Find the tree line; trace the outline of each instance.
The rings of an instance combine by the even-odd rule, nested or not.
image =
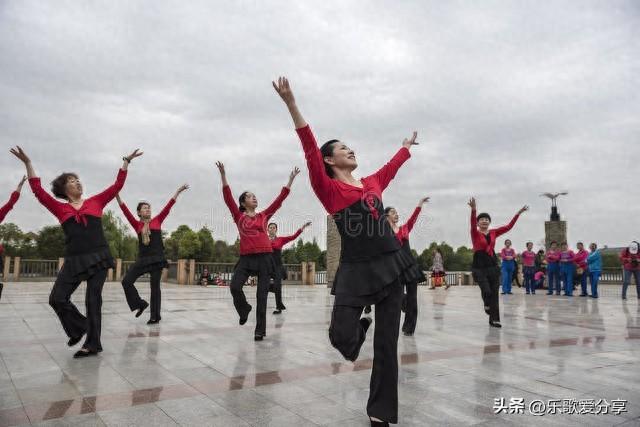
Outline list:
[[[183,259],[194,259],[199,262],[235,263],[239,256],[239,239],[230,244],[223,240],[215,240],[210,228],[204,227],[196,231],[185,225],[181,225],[169,234],[163,231],[164,242],[167,258],[172,260]],[[65,239],[62,229],[59,225],[45,226],[37,232],[23,232],[15,223],[0,224],[0,242],[5,246],[5,255],[14,257],[19,256],[26,259],[56,259],[64,256],[64,247]],[[130,231],[130,226],[111,211],[106,211],[102,218],[103,228],[113,256],[125,260],[133,260],[137,257],[138,240]],[[445,271],[466,271],[470,269],[474,250],[463,245],[455,249],[445,242],[433,242],[420,253],[412,251],[422,269],[427,271],[432,267],[433,254],[437,247],[442,253]],[[305,261],[315,262],[318,270],[326,270],[326,251],[321,250],[315,239],[306,242],[300,239],[282,251],[283,261],[288,264],[295,264]],[[621,266],[617,253],[603,253],[603,267],[608,268],[617,268]]]

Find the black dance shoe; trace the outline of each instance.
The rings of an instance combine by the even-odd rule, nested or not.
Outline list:
[[[149,319],[147,322],[148,325],[154,324],[158,324],[160,320],[158,319]]]
[[[385,421],[375,421],[371,419],[370,420],[371,426],[374,427],[389,427],[389,423]]]
[[[255,333],[254,336],[254,341],[262,341],[265,335],[257,333]]]
[[[489,321],[490,326],[498,328],[500,328],[503,326],[499,323],[501,322],[495,321]]]
[[[69,347],[73,347],[74,346],[81,340],[85,333],[84,333],[77,337],[72,337],[68,340],[67,344]]]
[[[140,317],[145,310],[149,305],[147,301],[142,300],[142,302],[135,315],[136,318]]]
[[[403,332],[404,336],[406,336],[410,337],[414,335],[414,333],[409,331],[405,331]]]
[[[73,358],[75,359],[84,358],[97,355],[98,353],[97,351],[93,351],[89,350],[84,351],[81,349],[74,354]]]
[[[360,319],[360,321],[361,325],[364,330],[365,334],[371,325],[373,321],[371,317],[364,317]]]
[[[284,305],[281,305],[276,307],[278,310],[286,310],[286,307]]]
[[[282,313],[282,310],[281,309],[277,309],[273,311],[272,314],[277,315]]]
[[[247,321],[248,320],[248,316],[252,309],[252,306],[249,304],[247,304],[247,308],[245,310],[240,316],[239,323],[240,325],[244,325]]]
[[[368,306],[365,306],[364,313],[367,314],[371,313],[372,310],[370,305],[366,305]]]
[[[1,299],[3,287],[4,286],[3,283],[0,283],[0,299]]]

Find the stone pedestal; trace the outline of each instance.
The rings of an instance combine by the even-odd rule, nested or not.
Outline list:
[[[545,246],[548,251],[551,241],[557,241],[558,246],[563,242],[567,242],[567,225],[566,221],[545,221]]]
[[[327,215],[327,253],[326,257],[327,265],[327,285],[330,289],[332,287],[336,272],[339,264],[341,248],[341,239],[335,223],[331,215]]]

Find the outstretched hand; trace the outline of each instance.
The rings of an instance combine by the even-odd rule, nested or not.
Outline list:
[[[189,189],[189,185],[185,183],[186,184],[184,184],[178,188],[177,193],[180,193],[188,189]]]
[[[298,174],[300,173],[300,170],[296,165],[290,174],[289,178],[290,182],[294,182],[293,181]]]
[[[217,161],[216,164],[217,167],[221,176],[225,176],[226,174],[225,168],[223,163],[219,161]]]
[[[409,149],[414,145],[419,145],[418,141],[417,143],[416,141],[417,135],[417,131],[414,131],[411,138],[405,138],[403,141],[402,146],[408,149]]]
[[[431,197],[425,197],[419,200],[419,206],[425,205],[424,204],[429,202],[430,198]]]
[[[529,211],[529,207],[528,205],[524,205],[518,212],[518,216],[519,215],[527,211],[528,209]]]
[[[476,208],[476,201],[474,197],[473,197],[469,200],[468,204],[471,208],[473,210],[477,209]]]
[[[126,157],[130,163],[133,159],[143,155],[143,152],[138,149],[135,149],[130,155],[126,156]]]
[[[272,84],[275,90],[281,98],[287,105],[294,104],[295,100],[291,87],[287,78],[282,76],[278,78],[277,82],[273,81],[272,80]]]
[[[313,223],[310,221],[306,222],[302,227],[303,229],[311,225]]]
[[[10,151],[11,153],[24,163],[26,164],[30,163],[30,159],[23,149],[19,146],[14,147],[16,148],[11,148]]]

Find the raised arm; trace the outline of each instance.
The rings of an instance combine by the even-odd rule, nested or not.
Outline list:
[[[127,176],[128,167],[132,160],[144,154],[137,149],[129,155],[123,157],[123,165],[119,170],[116,179],[114,183],[106,189],[93,197],[96,200],[104,207],[122,190]]]
[[[10,152],[20,160],[25,166],[30,186],[37,200],[58,218],[61,212],[61,208],[64,204],[53,197],[42,188],[40,178],[36,176],[36,174],[29,157],[19,145],[14,148],[10,148]]]
[[[15,191],[11,193],[10,197],[6,204],[0,207],[0,222],[2,222],[10,210],[12,210],[19,198],[21,189],[23,185],[26,180],[26,175],[21,180],[17,187]]]
[[[281,206],[283,202],[290,193],[290,186],[293,179],[299,172],[299,168],[298,170],[297,166],[291,174],[288,186],[283,187],[281,191],[274,201],[263,211],[267,218],[270,218]]]
[[[400,167],[411,157],[410,151],[410,147],[419,144],[416,142],[417,132],[414,131],[412,137],[404,140],[401,148],[392,158],[392,159],[376,172],[372,175],[378,182],[382,190],[384,190],[395,176]]]
[[[298,129],[308,126],[308,125],[298,108],[288,80],[286,77],[279,77],[277,83],[273,80],[272,85],[287,107],[293,120],[295,128]]]
[[[407,235],[411,232],[418,218],[422,208],[423,204],[428,202],[429,201],[429,197],[425,197],[419,201],[419,203],[415,209],[414,210],[412,214],[407,220],[401,227],[406,229]]]
[[[137,228],[140,222],[131,212],[128,208],[123,200],[121,199],[119,195],[116,195],[117,201],[123,213],[130,224],[134,229],[137,233]]]
[[[284,245],[298,238],[305,228],[312,224],[310,223],[312,222],[307,222],[293,234],[288,236],[282,236],[281,238],[283,242],[283,246]]]
[[[469,200],[468,205],[469,205],[471,209],[470,216],[470,232],[471,236],[474,236],[477,232],[478,234],[477,223],[476,202],[474,197],[473,197]]]
[[[181,193],[189,188],[189,184],[184,184],[177,189],[174,195],[167,203],[157,216],[154,218],[161,223],[165,220],[174,204],[176,203],[178,197]]]
[[[519,218],[519,216],[523,213],[528,210],[528,206],[525,205],[518,211],[508,224],[498,227],[495,230],[496,237],[506,233],[511,230]]]
[[[226,171],[223,163],[218,161],[216,165],[220,173],[222,185],[223,195],[223,199],[228,208],[232,215],[235,222],[242,214],[239,208],[234,199],[230,188],[226,178]]]

